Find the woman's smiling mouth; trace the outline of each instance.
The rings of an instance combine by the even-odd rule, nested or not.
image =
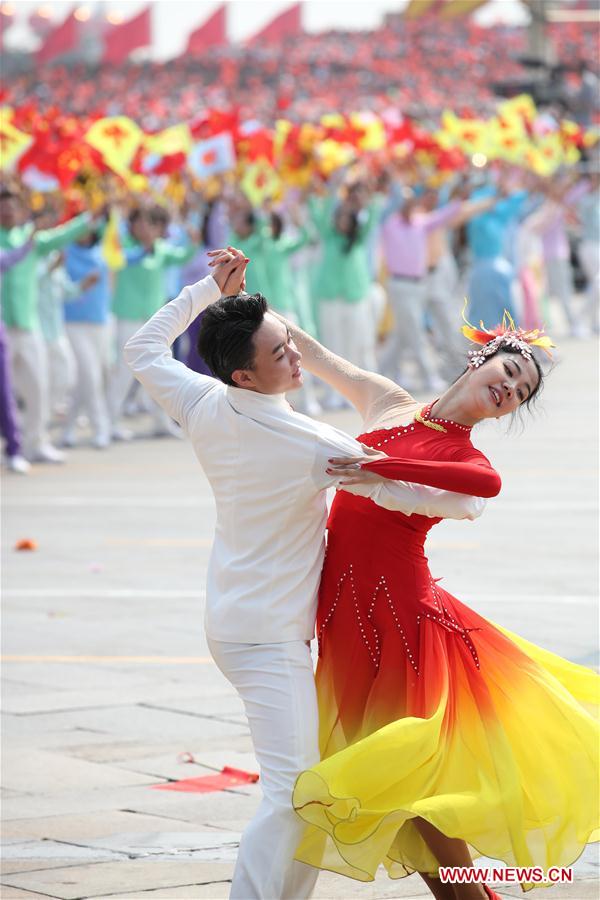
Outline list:
[[[492,387],[489,387],[489,390],[492,396],[494,404],[499,408],[501,405],[502,400],[500,395],[496,389]]]

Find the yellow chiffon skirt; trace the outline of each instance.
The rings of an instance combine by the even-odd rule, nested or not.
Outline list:
[[[459,624],[459,632],[427,618],[420,622],[417,639],[419,672],[404,650],[397,628],[380,631],[379,665],[375,672],[364,635],[353,636],[341,617],[331,621],[317,669],[322,761],[298,777],[293,796],[293,807],[308,825],[296,857],[300,861],[363,881],[371,881],[382,864],[393,879],[418,871],[435,876],[439,865],[412,821],[420,816],[448,837],[465,839],[474,857],[483,855],[513,866],[568,866],[576,860],[588,842],[600,839],[598,764],[600,747],[598,724],[599,678],[595,672],[567,661],[487,621],[439,588],[449,620]]]

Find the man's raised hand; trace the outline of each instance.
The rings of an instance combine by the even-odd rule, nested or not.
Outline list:
[[[209,251],[208,255],[211,259],[209,265],[213,270],[212,275],[220,289],[223,296],[231,296],[239,293],[245,289],[245,276],[246,266],[249,261],[241,251],[233,247]]]

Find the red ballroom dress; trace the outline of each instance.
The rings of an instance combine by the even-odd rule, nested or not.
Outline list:
[[[328,546],[321,583],[317,624],[319,655],[317,674],[322,762],[298,776],[292,803],[307,825],[296,859],[363,881],[371,881],[381,863],[395,879],[417,870],[436,876],[438,865],[411,819],[421,816],[447,836],[466,840],[474,857],[482,855],[516,866],[568,866],[576,860],[588,842],[599,839],[598,728],[599,675],[540,648],[480,616],[443,589],[431,576],[424,547],[428,531],[441,520],[384,510],[367,499],[338,491],[328,521]],[[471,442],[469,427],[432,417],[427,407],[421,422],[362,434],[358,439],[387,453],[390,458],[366,465],[388,477],[483,497],[499,493],[500,477]]]

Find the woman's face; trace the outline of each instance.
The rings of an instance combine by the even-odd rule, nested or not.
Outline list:
[[[468,374],[473,417],[477,419],[498,418],[513,412],[534,392],[538,384],[539,377],[535,362],[526,359],[519,353],[498,352],[477,368],[470,370]]]

